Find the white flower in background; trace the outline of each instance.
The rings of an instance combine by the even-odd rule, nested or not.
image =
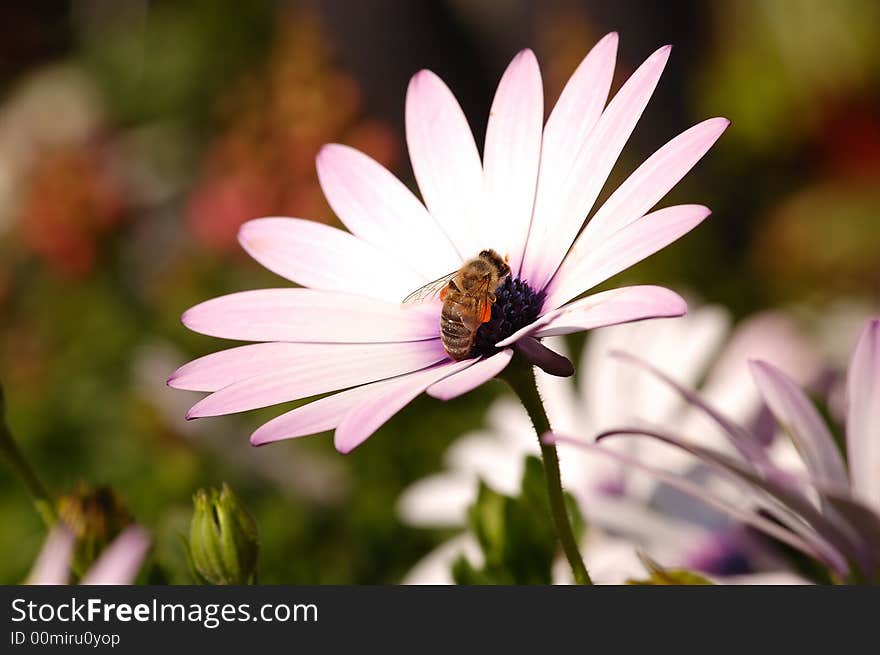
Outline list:
[[[797,468],[780,458],[760,437],[724,414],[650,365],[631,356],[624,357],[672,387],[694,407],[720,426],[736,455],[731,456],[715,448],[702,446],[675,434],[675,427],[641,426],[614,428],[598,436],[596,440],[625,435],[649,437],[693,455],[710,471],[726,478],[734,492],[727,497],[710,493],[702,486],[634,458],[606,452],[600,444],[580,442],[564,435],[548,434],[542,437],[545,443],[567,442],[613,458],[635,468],[649,472],[673,486],[804,553],[827,567],[831,580],[872,584],[880,582],[880,407],[880,317],[865,323],[851,358],[846,383],[847,411],[844,448],[837,444],[834,435],[807,394],[782,369],[756,357],[749,362],[755,385],[784,433],[791,452],[796,452]]]
[[[788,368],[802,384],[815,376],[818,367],[805,340],[786,317],[778,313],[762,313],[742,322],[718,355],[731,323],[726,310],[711,306],[697,309],[681,319],[614,326],[593,332],[581,356],[578,381],[550,376],[536,369],[538,383],[554,431],[593,435],[612,427],[646,421],[684,426],[686,432],[702,443],[722,448],[725,436],[661,382],[608,355],[618,349],[644,358],[683,384],[694,386],[705,379],[701,392],[747,425],[759,422],[762,400],[749,381],[748,358],[761,357]],[[617,462],[560,443],[559,454],[564,487],[575,496],[590,527],[582,547],[594,579],[600,582],[621,582],[628,577],[644,577],[644,570],[635,553],[636,546],[666,566],[685,566],[704,562],[711,551],[723,559],[725,548],[735,557],[743,535],[729,531],[719,515],[702,513],[703,524],[681,518],[683,496],[670,495],[653,478],[623,470]],[[540,454],[536,435],[524,409],[512,399],[500,398],[489,408],[487,428],[461,436],[445,454],[446,471],[415,482],[399,499],[398,512],[404,522],[419,527],[465,527],[467,508],[476,500],[479,479],[501,494],[518,494],[526,456]],[[471,534],[465,533],[445,543],[416,565],[403,582],[419,584],[451,583],[450,564],[462,553],[478,566],[480,551]],[[683,474],[693,469],[693,459],[654,442],[630,440],[621,447],[638,449],[639,456]],[[565,351],[561,338],[550,346]],[[566,580],[560,566],[557,581]]]

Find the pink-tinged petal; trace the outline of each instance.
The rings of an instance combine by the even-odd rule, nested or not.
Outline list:
[[[264,267],[300,285],[315,289],[348,293],[398,302],[429,280],[409,269],[392,255],[344,231],[313,221],[289,218],[263,218],[246,222],[239,231],[239,240],[243,248]]]
[[[423,369],[449,358],[438,339],[418,342],[374,344],[287,344],[291,346],[312,346],[312,352],[266,368],[252,377],[241,377],[195,404],[187,414],[187,418],[214,416],[244,411],[304,398],[375,381],[394,377]]]
[[[513,354],[512,350],[506,349],[469,367],[463,371],[434,384],[426,390],[428,395],[441,400],[448,401],[472,390],[495,377],[509,364]]]
[[[861,334],[851,360],[847,379],[848,412],[847,417],[847,440],[848,458],[854,493],[880,513],[880,319],[875,318],[868,322]]]
[[[455,245],[461,260],[471,257],[486,246],[473,231],[482,219],[481,210],[483,187],[482,164],[473,136],[464,113],[449,88],[432,71],[424,70],[413,76],[408,87],[406,99],[406,138],[413,170],[425,204]]]
[[[812,403],[795,383],[777,368],[768,363],[754,360],[751,364],[752,376],[764,399],[779,424],[789,435],[805,462],[809,471],[817,480],[847,488],[849,481],[844,462],[830,432]]]
[[[196,332],[222,338],[252,341],[284,341],[330,343],[369,343],[414,341],[437,338],[439,334],[440,301],[405,305],[340,293],[308,289],[288,288],[284,289],[265,289],[241,292],[215,298],[195,306],[184,313],[181,320],[185,326]]]
[[[394,415],[433,384],[474,364],[476,360],[466,360],[458,362],[452,362],[385,382],[381,392],[364,400],[351,409],[337,426],[333,443],[339,452],[346,454],[361,444]]]
[[[25,584],[36,585],[64,585],[69,583],[71,562],[75,543],[75,537],[72,531],[64,524],[59,524],[51,530],[27,579]]]
[[[615,289],[588,297],[561,308],[548,323],[537,331],[536,336],[541,337],[568,334],[574,332],[648,319],[678,317],[687,313],[687,303],[676,293],[663,287],[648,285],[640,285]]]
[[[592,382],[582,386],[585,408],[596,429],[631,423],[636,419],[662,425],[679,418],[682,408],[680,397],[656,378],[647,375],[631,366],[623,365],[608,353],[616,350],[637,353],[658,368],[673,373],[676,380],[687,387],[694,387],[703,379],[727,335],[730,319],[727,311],[717,306],[704,306],[689,310],[687,315],[672,321],[648,321],[610,327],[591,333],[578,369],[588,371]],[[674,453],[675,460],[686,461],[679,453]],[[620,394],[619,389],[627,389],[627,394]]]
[[[603,240],[590,246],[579,240],[567,257],[549,286],[549,292],[544,309],[555,308],[664,248],[694,228],[710,215],[710,209],[700,205],[677,205],[652,212]]]
[[[369,157],[352,148],[336,144],[323,147],[317,158],[317,168],[320,184],[329,203],[339,218],[354,235],[401,260],[411,269],[419,273],[429,281],[454,270],[461,264],[461,258],[439,225],[407,187],[383,167]]]
[[[530,230],[522,267],[522,277],[530,281],[542,278],[539,266],[544,256],[543,250],[554,241],[553,215],[549,210],[556,209],[556,197],[577,159],[579,153],[599,119],[608,97],[614,71],[618,40],[617,33],[612,32],[599,41],[582,61],[565,86],[548,119],[543,134],[541,160],[536,197],[535,212]]]
[[[538,337],[560,335],[640,320],[681,316],[687,312],[687,304],[677,293],[663,287],[648,285],[638,285],[608,290],[584,298],[545,315],[532,324],[497,344],[500,348],[531,334]]]
[[[779,311],[764,311],[749,317],[737,325],[735,330],[715,362],[702,387],[702,397],[726,415],[744,425],[754,423],[764,403],[756,386],[753,382],[748,363],[751,358],[767,361],[786,373],[799,386],[805,386],[817,376],[820,368],[819,356],[815,347],[786,313]]]
[[[679,182],[707,152],[729,125],[730,121],[724,118],[713,118],[702,122],[679,135],[662,147],[632,173],[629,177],[603,204],[586,226],[581,237],[585,242],[596,244],[606,237],[627,226],[645,214]]]
[[[880,571],[880,516],[877,512],[876,508],[853,498],[852,489],[829,488],[818,482],[815,486],[823,503],[830,508],[836,517],[848,523],[857,534],[863,550],[867,555],[867,561],[871,563],[869,570],[875,572]]]
[[[562,444],[566,443],[594,452],[605,455],[627,466],[647,473],[673,488],[683,492],[732,517],[762,531],[788,545],[829,564],[842,574],[846,574],[848,568],[845,560],[837,549],[832,546],[824,539],[812,532],[803,531],[798,534],[789,530],[753,511],[740,508],[712,494],[705,486],[693,482],[685,478],[645,464],[638,460],[623,453],[602,446],[555,434],[546,434],[542,440],[546,443]]]
[[[383,344],[305,343],[270,342],[247,345],[216,352],[190,362],[181,367],[170,376],[168,383],[172,388],[194,391],[215,392],[225,388],[232,384],[276,371],[289,371],[293,366],[301,374],[307,374],[308,362],[318,362],[329,370],[344,369],[346,362],[352,362],[355,367],[368,364],[371,359],[380,360],[390,357],[409,362],[413,367],[406,371],[419,369],[444,359],[446,355],[438,339],[420,341]]]
[[[502,77],[496,92],[489,115],[484,152],[483,172],[487,197],[484,239],[503,255],[508,255],[511,271],[518,273],[530,225],[540,162],[543,118],[543,90],[540,71],[535,55],[531,50],[523,50],[515,56]]]
[[[614,351],[610,354],[620,360],[634,364],[646,371],[673,390],[685,401],[709,417],[722,430],[732,446],[741,454],[743,458],[754,466],[767,469],[773,467],[763,444],[754,439],[746,430],[725,415],[695,392],[683,385],[668,374],[641,358],[625,352]]]
[[[235,382],[264,373],[269,369],[289,366],[303,358],[315,357],[322,358],[329,352],[342,352],[353,344],[330,344],[267,342],[236,347],[212,353],[183,365],[168,377],[167,384],[172,388],[192,391],[215,392]]]
[[[627,81],[611,101],[587,139],[579,150],[574,162],[566,169],[556,171],[548,170],[545,174],[558,177],[562,181],[554,191],[541,196],[542,204],[535,208],[535,225],[544,225],[535,232],[545,234],[545,238],[528,247],[530,251],[529,262],[529,282],[535,288],[541,289],[551,278],[568,251],[607,179],[622,149],[632,132],[655,88],[669,56],[670,46],[664,46],[651,55]]]
[[[511,346],[521,339],[534,334],[550,322],[554,316],[552,312],[541,316],[532,323],[518,330],[509,336],[495,344],[496,348],[501,348]]]
[[[851,561],[856,563],[865,571],[872,571],[875,564],[875,554],[865,540],[863,535],[854,530],[839,513],[826,514],[818,510],[806,492],[805,484],[810,482],[797,480],[770,464],[756,466],[710,448],[703,447],[657,429],[637,428],[622,428],[605,432],[596,437],[597,441],[616,436],[645,436],[673,446],[698,458],[702,463],[734,480],[746,493],[756,493],[764,498],[763,506],[773,510],[789,529],[797,531],[803,536],[803,529],[807,526]]]
[[[125,530],[107,547],[82,580],[83,585],[127,585],[132,584],[150,547],[150,537],[140,526],[131,526]]]
[[[259,427],[250,437],[251,445],[258,446],[286,439],[308,436],[335,428],[344,417],[349,410],[365,399],[380,395],[389,381],[383,381],[356,387],[317,400],[280,415]]]

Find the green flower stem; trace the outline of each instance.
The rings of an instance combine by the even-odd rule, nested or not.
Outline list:
[[[27,461],[12,436],[5,419],[5,401],[2,386],[0,386],[0,451],[15,472],[19,475],[32,497],[37,510],[47,527],[52,527],[56,521],[56,514],[53,502],[46,489],[33,469]]]
[[[555,445],[540,443],[549,503],[554,527],[577,584],[588,585],[593,584],[579,551],[573,532],[569,515],[566,507],[562,488],[558,457]],[[509,384],[520,400],[531,420],[539,438],[552,429],[537,388],[531,364],[520,355],[516,354],[510,364],[500,376]]]

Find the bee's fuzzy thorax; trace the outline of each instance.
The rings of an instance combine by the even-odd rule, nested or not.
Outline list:
[[[539,316],[546,295],[544,291],[537,292],[524,281],[507,277],[495,291],[496,300],[492,306],[491,319],[478,329],[471,352],[471,356],[486,356],[499,352],[495,344],[536,320]]]
[[[500,279],[509,275],[510,269],[505,259],[498,254],[495,250],[487,249],[480,252],[479,259],[483,260],[494,267]]]

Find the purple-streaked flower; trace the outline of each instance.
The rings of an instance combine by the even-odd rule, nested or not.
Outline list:
[[[107,547],[81,579],[80,584],[89,585],[127,585],[134,581],[150,546],[150,538],[141,527],[134,525],[123,530]],[[50,532],[26,583],[36,585],[61,585],[68,584],[70,580],[72,562],[76,540],[74,533],[64,523],[59,523]]]
[[[260,426],[250,439],[256,445],[335,429],[335,446],[349,453],[421,392],[446,400],[461,395],[502,372],[517,350],[535,364],[558,374],[571,374],[570,363],[540,344],[541,338],[643,319],[683,315],[687,306],[677,294],[659,286],[625,286],[574,300],[579,295],[675,241],[705,219],[710,211],[701,205],[678,205],[650,211],[708,150],[729,124],[725,118],[711,118],[683,132],[651,156],[596,210],[582,232],[582,226],[654,90],[671,51],[661,47],[638,68],[606,106],[617,49],[617,34],[609,34],[592,49],[572,76],[545,123],[541,74],[534,54],[526,49],[515,57],[501,79],[489,115],[482,160],[462,110],[446,85],[430,71],[418,72],[410,82],[406,103],[406,134],[411,162],[424,204],[380,164],[349,146],[326,145],[317,156],[318,177],[328,202],[349,232],[297,218],[262,218],[243,225],[239,236],[243,247],[263,266],[304,287],[245,291],[210,300],[188,310],[181,319],[192,330],[215,337],[260,342],[215,353],[185,365],[169,378],[171,387],[211,393],[191,408],[188,418],[223,415],[331,393]],[[440,300],[414,304],[401,303],[414,290],[457,269],[486,248],[508,257],[511,273],[503,285],[471,357],[453,362],[440,342]]]
[[[613,427],[645,419],[662,424],[695,425],[704,444],[720,446],[723,434],[697,421],[696,413],[668,387],[608,354],[617,350],[628,350],[661,368],[682,384],[693,385],[703,379],[702,391],[743,422],[752,426],[761,415],[762,402],[759,393],[748,388],[748,353],[769,358],[781,366],[795,369],[798,381],[810,380],[818,370],[808,344],[788,318],[777,312],[762,313],[741,321],[728,339],[729,317],[724,309],[706,305],[675,321],[643,322],[609,327],[592,332],[578,362],[578,382],[535,370],[537,384],[552,426],[561,433],[594,435]],[[724,515],[688,516],[681,494],[672,498],[653,477],[636,475],[610,459],[562,443],[558,453],[564,487],[574,496],[589,527],[581,545],[595,581],[620,583],[631,577],[643,577],[644,569],[635,552],[638,547],[665,566],[693,568],[726,578],[750,569],[778,569],[780,565],[728,526]],[[510,398],[500,398],[488,409],[488,426],[457,439],[445,454],[446,470],[417,481],[401,494],[397,509],[403,522],[419,527],[464,529],[468,507],[476,500],[480,480],[499,493],[516,496],[521,486],[525,456],[540,454],[535,431],[523,407]],[[416,584],[451,584],[450,564],[461,554],[478,566],[481,556],[474,537],[465,532],[450,539],[418,562],[403,581]],[[685,475],[694,468],[693,458],[650,441],[628,442],[624,451]],[[563,339],[552,336],[545,342],[556,351],[566,353]],[[558,567],[556,581],[567,580],[565,567]]]
[[[753,360],[750,367],[755,384],[780,427],[790,439],[787,462],[781,458],[786,450],[767,446],[765,442],[653,367],[643,364],[704,413],[723,430],[736,456],[683,439],[670,429],[637,427],[611,430],[599,438],[617,435],[645,435],[690,453],[726,480],[728,485],[709,490],[631,458],[613,453],[612,457],[651,472],[676,487],[699,498],[824,563],[840,580],[880,582],[880,319],[873,319],[863,328],[850,362],[847,381],[846,457],[842,455],[832,433],[807,395],[782,371],[766,361]],[[549,435],[549,441],[575,442],[567,437]],[[792,469],[792,449],[798,456]],[[603,446],[586,445],[589,449],[602,450]]]

